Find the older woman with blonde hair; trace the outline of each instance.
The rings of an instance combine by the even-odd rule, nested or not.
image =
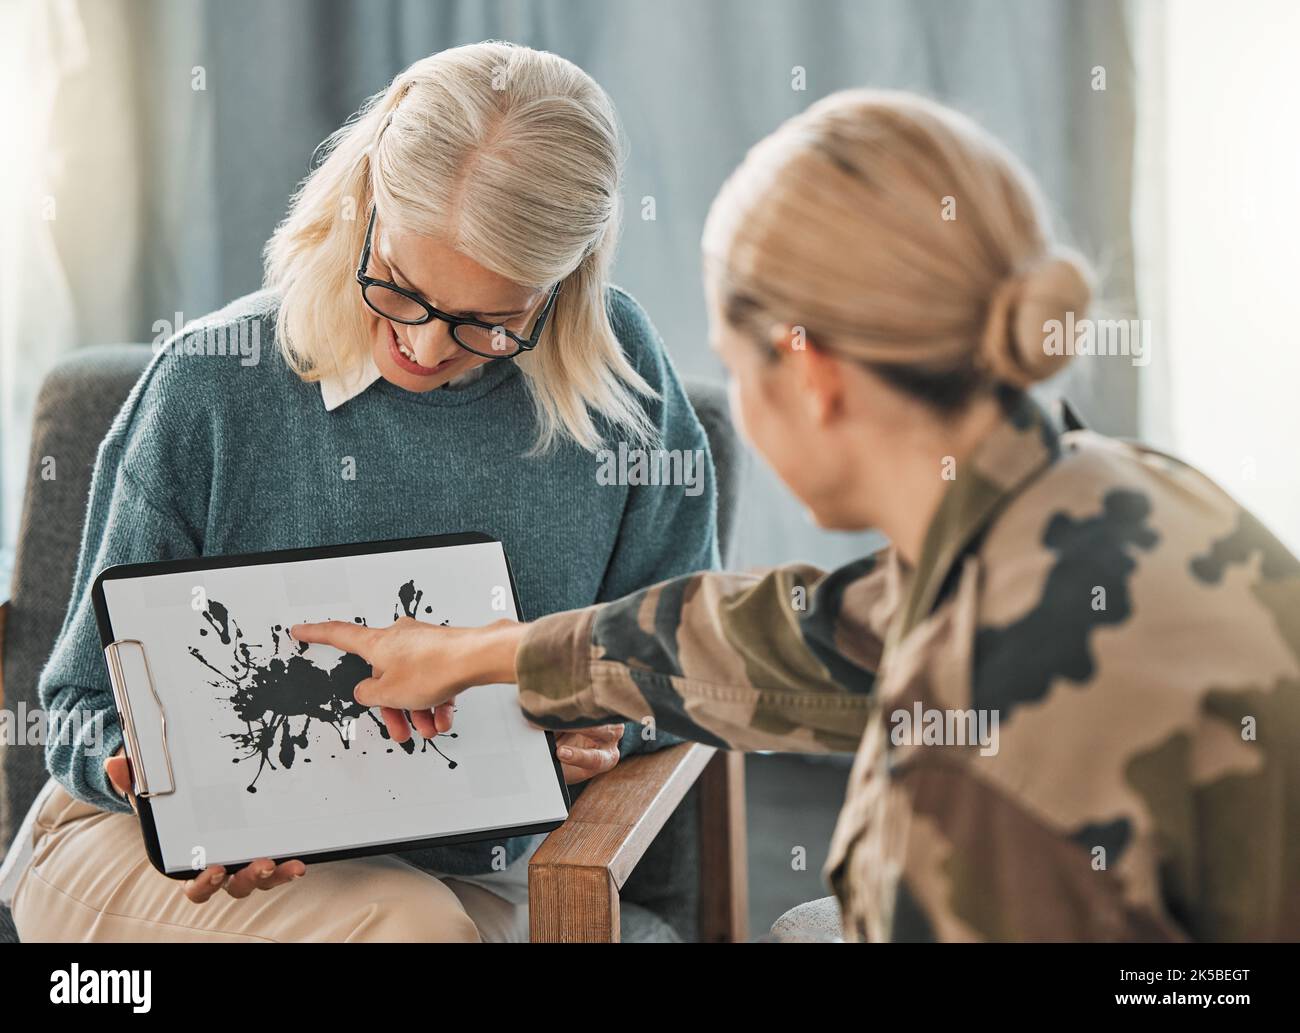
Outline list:
[[[1052,335],[1090,302],[1090,274],[1082,260],[1055,242],[1034,184],[1007,151],[965,117],[912,95],[856,91],[828,97],[757,145],[722,189],[703,234],[714,345],[730,371],[734,419],[822,527],[884,530],[892,545],[829,573],[796,563],[764,574],[689,574],[619,600],[527,623],[462,629],[301,625],[292,634],[364,654],[375,675],[355,688],[359,702],[420,711],[480,683],[517,680],[524,711],[556,729],[630,716],[700,741],[742,750],[857,751],[827,870],[848,937],[867,940],[1293,939],[1300,935],[1300,721],[1300,564],[1264,527],[1203,475],[1167,455],[1053,423],[1025,391],[1069,360]]]
[[[635,300],[609,283],[618,232],[622,149],[615,112],[602,89],[575,65],[555,55],[496,42],[448,50],[414,63],[333,136],[266,249],[266,289],[202,320],[162,346],[100,447],[73,599],[39,687],[49,713],[79,713],[88,729],[103,721],[104,737],[51,741],[46,758],[57,785],[41,797],[32,857],[17,887],[12,910],[22,939],[425,940],[519,939],[527,936],[527,837],[316,865],[260,859],[235,873],[208,867],[182,888],[151,869],[131,807],[130,777],[91,605],[91,583],[97,571],[114,564],[477,530],[502,540],[510,557],[523,613],[534,617],[620,597],[664,578],[717,565],[714,486],[706,438],[651,324]],[[560,737],[558,754],[570,783],[601,773],[646,740],[640,729],[611,722]],[[691,456],[691,483],[627,484],[601,477],[600,449],[624,443]],[[280,348],[205,349],[205,335],[243,342],[272,332]],[[450,707],[418,724],[426,738],[449,730]]]

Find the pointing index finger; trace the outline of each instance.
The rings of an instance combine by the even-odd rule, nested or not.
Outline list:
[[[294,624],[290,629],[291,638],[301,642],[330,645],[343,651],[359,655],[368,660],[367,651],[371,638],[369,629],[363,626],[341,621],[327,621],[316,623],[304,623]]]

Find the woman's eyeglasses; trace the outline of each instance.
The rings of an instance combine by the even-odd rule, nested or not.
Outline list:
[[[448,323],[453,340],[461,347],[474,354],[489,358],[511,358],[536,347],[544,329],[561,284],[555,283],[528,336],[522,337],[503,326],[449,314],[434,307],[416,293],[391,282],[367,275],[377,208],[372,206],[364,244],[356,275],[366,304],[380,316],[405,325],[423,325],[435,319]]]

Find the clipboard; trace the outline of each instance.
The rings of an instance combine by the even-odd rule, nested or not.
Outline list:
[[[235,871],[258,857],[314,863],[549,832],[564,822],[570,803],[552,733],[530,727],[519,710],[514,686],[481,686],[458,700],[450,734],[395,744],[376,715],[352,700],[350,686],[370,673],[361,657],[289,639],[287,626],[302,621],[349,619],[378,628],[403,615],[433,623],[468,625],[521,618],[517,587],[501,542],[479,531],[456,534],[109,567],[96,576],[92,598],[127,756],[147,855],[156,871],[181,880],[214,863]]]

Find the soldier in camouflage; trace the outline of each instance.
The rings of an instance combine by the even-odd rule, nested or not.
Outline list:
[[[1294,834],[1300,791],[1300,565],[1272,535],[1205,477],[1169,457],[1082,431],[1059,434],[1024,394],[1008,400],[1006,421],[969,457],[940,506],[913,571],[889,549],[831,572],[790,565],[760,576],[703,573],[666,582],[618,602],[541,619],[524,636],[518,660],[521,705],[536,723],[558,729],[612,715],[651,716],[659,728],[722,748],[797,752],[858,751],[827,867],[850,936],[873,940],[1272,939],[1300,934],[1300,839]],[[967,734],[965,743],[928,744],[898,731],[918,702],[925,712],[996,714],[996,751]]]

